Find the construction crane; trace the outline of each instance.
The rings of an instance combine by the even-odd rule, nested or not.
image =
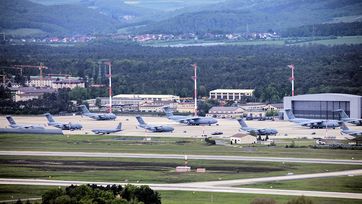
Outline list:
[[[14,65],[14,67],[19,68],[35,68],[39,69],[40,72],[39,75],[41,83],[43,83],[43,69],[48,69],[48,67],[43,65],[43,63],[39,63],[41,64],[37,66],[35,65]]]
[[[43,81],[43,69],[48,69],[48,67],[43,65],[43,63],[39,63],[41,64],[37,66],[35,65],[14,65],[14,67],[19,68],[35,68],[39,69],[40,73],[39,76],[41,81],[42,79]]]

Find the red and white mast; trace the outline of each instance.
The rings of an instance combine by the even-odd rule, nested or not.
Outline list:
[[[295,81],[294,74],[294,70],[295,68],[293,64],[287,66],[291,69],[291,77],[288,79],[291,81],[292,87],[292,96],[294,96],[294,79]]]
[[[194,105],[194,109],[195,113],[194,111],[195,116],[197,116],[197,65],[196,63],[191,65],[194,67],[194,78],[193,76],[194,82],[194,99],[195,103]]]
[[[109,86],[109,113],[112,113],[112,87],[111,78],[112,76],[111,71],[111,67],[112,65],[110,61],[109,62],[105,62],[106,65],[108,65],[109,71],[108,70]]]

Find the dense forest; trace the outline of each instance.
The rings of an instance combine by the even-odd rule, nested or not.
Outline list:
[[[183,96],[192,96],[193,82],[191,78],[193,72],[192,63],[198,63],[198,80],[200,96],[208,96],[208,91],[219,88],[255,88],[257,97],[262,101],[279,102],[283,96],[290,95],[290,69],[286,66],[293,63],[296,68],[296,94],[327,92],[332,92],[356,94],[362,95],[362,45],[351,45],[329,46],[318,45],[300,46],[231,46],[195,47],[173,48],[160,48],[146,47],[128,43],[102,42],[76,46],[62,46],[56,47],[41,45],[6,45],[0,46],[0,66],[4,67],[16,64],[38,64],[42,62],[50,68],[45,73],[66,73],[85,78],[88,83],[107,83],[104,70],[98,77],[98,60],[107,58],[113,62],[113,94],[127,93],[172,94]],[[25,75],[38,75],[38,69],[24,69]],[[16,70],[4,69],[2,72],[16,74]]]
[[[284,37],[302,37],[323,36],[349,36],[362,35],[362,22],[353,22],[349,23],[334,23],[326,24],[306,25],[294,28],[288,28],[280,34]]]

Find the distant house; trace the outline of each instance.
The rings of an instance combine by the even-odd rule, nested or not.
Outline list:
[[[257,138],[253,136],[245,134],[239,133],[236,134],[230,137],[230,144],[253,144],[257,143]]]
[[[34,99],[38,99],[42,97],[45,93],[55,93],[56,91],[55,89],[49,88],[43,88],[25,87],[20,87],[16,88],[11,88],[11,90],[13,94],[13,99],[15,102],[22,101],[26,101]]]
[[[195,112],[194,103],[195,102],[181,102],[177,104],[176,107],[176,111],[182,113],[193,113]]]
[[[226,107],[218,106],[216,107],[212,107],[207,115],[209,117],[226,118],[232,118],[241,117],[244,111],[242,108],[238,107]]]

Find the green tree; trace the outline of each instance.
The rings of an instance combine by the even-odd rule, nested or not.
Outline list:
[[[295,198],[287,202],[286,204],[313,204],[313,201],[307,197],[303,196],[302,196]]]

